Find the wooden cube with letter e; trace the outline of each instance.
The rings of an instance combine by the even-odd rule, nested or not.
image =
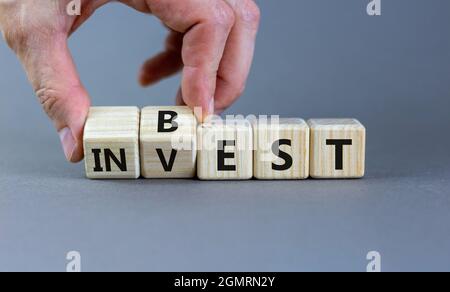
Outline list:
[[[198,128],[198,163],[197,170],[198,178],[202,180],[247,180],[252,178],[253,174],[253,135],[251,125],[249,121],[242,119],[234,120],[215,120],[202,124]]]
[[[196,171],[196,159],[197,155],[196,146],[197,138],[196,133],[197,125],[197,121],[193,112],[189,107],[179,106],[173,106],[169,107],[147,107],[142,109],[141,116],[140,141],[141,157],[141,172],[143,177],[148,178],[190,178],[195,177]]]
[[[137,179],[140,175],[139,152],[139,133],[140,111],[137,107],[92,107],[89,112],[84,131],[84,146],[86,177],[93,179]]]
[[[310,160],[310,175],[314,178],[360,178],[364,176],[365,172],[365,157],[366,129],[357,119],[312,119],[307,122],[309,123],[311,135]]]

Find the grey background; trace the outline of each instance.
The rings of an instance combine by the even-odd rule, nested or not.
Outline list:
[[[358,117],[368,128],[367,177],[361,180],[273,182],[203,182],[185,180],[91,181],[84,178],[83,164],[70,165],[65,162],[57,136],[38,104],[18,62],[3,42],[0,44],[0,271],[65,271],[67,251],[76,250],[82,253],[82,268],[86,271],[206,271],[365,271],[367,251],[376,250],[382,254],[382,268],[386,271],[413,271],[450,270],[450,154],[450,2],[446,0],[382,0],[383,16],[370,18],[364,11],[369,0],[267,0],[259,2],[263,16],[254,65],[245,94],[228,112],[243,114],[278,114],[296,117]],[[81,76],[93,99],[94,105],[147,105],[172,104],[180,79],[175,77],[149,89],[141,89],[136,82],[137,70],[143,61],[162,47],[165,31],[155,18],[139,14],[116,3],[101,9],[70,41]]]

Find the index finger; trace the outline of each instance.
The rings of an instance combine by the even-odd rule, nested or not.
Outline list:
[[[228,4],[221,0],[167,0],[163,1],[159,0],[147,0],[150,11],[164,22],[171,29],[185,34],[183,41],[182,54],[182,58],[184,66],[182,80],[182,94],[184,102],[191,107],[202,107],[203,114],[200,118],[201,121],[207,116],[214,113],[214,98],[218,71],[224,52],[228,37],[234,24],[235,19],[234,12]]]

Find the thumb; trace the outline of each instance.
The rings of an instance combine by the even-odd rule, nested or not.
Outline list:
[[[52,38],[50,42],[38,40],[36,45],[30,46],[26,46],[24,52],[18,52],[19,57],[23,63],[29,79],[44,110],[52,121],[59,135],[64,153],[68,161],[75,162],[80,162],[83,158],[83,132],[85,121],[89,111],[90,103],[89,97],[80,80],[74,63],[67,44],[67,38],[64,36]]]

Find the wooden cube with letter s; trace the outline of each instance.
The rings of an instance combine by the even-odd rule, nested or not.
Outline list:
[[[144,178],[191,178],[195,177],[196,171],[196,159],[197,155],[196,146],[197,138],[196,134],[197,120],[193,112],[189,107],[179,106],[172,106],[168,107],[147,107],[142,110],[141,114],[140,137],[141,161],[141,173]]]
[[[86,176],[91,179],[137,179],[140,175],[139,150],[139,130],[140,110],[136,107],[92,107],[89,112],[84,131],[84,147]]]
[[[286,180],[305,179],[309,177],[309,149],[310,145],[309,141],[310,137],[309,128],[307,124],[303,119],[298,118],[284,119],[272,118],[270,119],[260,119],[253,122],[254,136],[254,145],[255,149],[254,156],[254,176],[258,179],[269,180],[282,179]]]

